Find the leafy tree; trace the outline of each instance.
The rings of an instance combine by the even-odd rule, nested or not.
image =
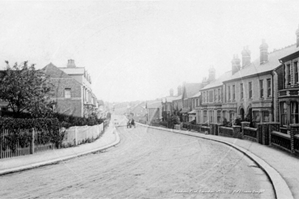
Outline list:
[[[2,78],[0,78],[0,98],[8,103],[8,107],[13,113],[14,117],[18,117],[21,113],[30,113],[32,117],[46,117],[52,115],[52,108],[55,103],[49,99],[51,95],[53,90],[53,86],[48,80],[45,74],[40,70],[36,70],[33,63],[31,66],[28,66],[28,62],[26,61],[20,65],[16,63],[10,68],[8,61],[6,61],[7,65],[7,70],[3,71],[4,74]]]

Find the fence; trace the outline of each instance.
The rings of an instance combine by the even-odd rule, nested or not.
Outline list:
[[[272,131],[271,134],[271,145],[273,145],[280,148],[288,151],[291,152],[292,150],[291,136],[289,134],[285,134],[280,132]]]
[[[220,126],[219,129],[218,135],[219,134],[221,136],[229,137],[233,137],[233,128],[229,127]]]
[[[91,142],[100,137],[104,130],[103,126],[103,122],[102,124],[93,126],[76,126],[66,129],[65,135],[62,143],[63,147],[78,145],[83,143],[90,142]]]
[[[9,133],[9,132],[6,128],[1,135],[0,144],[0,158],[6,158],[24,155],[33,154],[34,152],[38,152],[56,148],[54,143],[50,142],[50,137],[46,135],[46,132],[40,131],[36,131],[33,129],[25,129],[17,135],[13,133]]]
[[[1,133],[0,140],[0,159],[4,158],[8,158],[17,156],[33,154],[33,153],[53,149],[61,146],[55,146],[55,144],[51,142],[49,135],[48,137],[46,131],[36,131],[33,129],[25,129],[21,131],[18,135],[11,133],[6,129]],[[95,126],[73,127],[66,130],[62,145],[63,147],[76,145],[81,143],[90,142],[98,138],[104,132],[104,128],[108,125],[103,123]],[[62,132],[62,128],[60,131]]]
[[[270,128],[271,133],[270,138],[270,144],[277,147],[290,152],[293,153],[299,153],[299,124],[291,124],[288,131],[289,132],[288,134],[276,131],[280,127],[276,127],[275,130]]]

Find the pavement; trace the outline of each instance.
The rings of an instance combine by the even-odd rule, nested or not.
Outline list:
[[[266,173],[269,179],[273,186],[277,199],[286,199],[299,198],[299,158],[296,156],[275,148],[259,144],[259,143],[249,141],[235,138],[225,137],[206,134],[197,132],[180,130],[168,129],[160,127],[155,127],[142,124],[137,124],[149,128],[153,128],[157,129],[170,131],[174,133],[178,133],[201,138],[211,140],[225,144],[230,146],[241,152],[247,156],[259,165],[262,170]]]
[[[115,127],[111,123],[106,129],[102,136],[98,139],[93,142],[88,144],[84,144],[73,147],[60,149],[56,149],[39,152],[29,155],[20,156],[9,158],[0,159],[0,175],[26,170],[42,166],[56,163],[62,161],[74,158],[91,153],[106,149],[115,145],[119,143],[120,139]]]

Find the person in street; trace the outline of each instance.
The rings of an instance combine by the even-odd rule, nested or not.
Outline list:
[[[135,123],[133,118],[131,121],[131,127],[132,125],[135,129]]]

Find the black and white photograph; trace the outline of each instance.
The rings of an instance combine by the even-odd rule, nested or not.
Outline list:
[[[0,199],[299,199],[299,0],[48,0],[0,0]]]

